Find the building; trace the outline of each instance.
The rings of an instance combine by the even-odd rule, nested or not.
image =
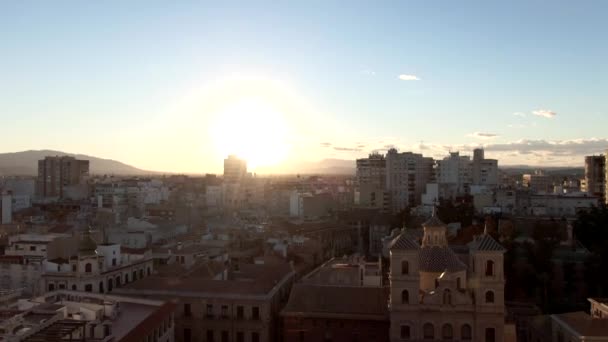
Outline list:
[[[553,179],[549,176],[545,174],[542,170],[537,170],[532,174],[523,174],[523,186],[529,189],[534,192],[540,192],[549,193],[553,192]]]
[[[608,299],[602,298],[588,298],[591,305],[591,315],[581,311],[558,314],[551,315],[551,341],[564,342],[570,341],[574,342],[591,341],[604,341],[608,340]]]
[[[370,154],[368,158],[356,159],[356,174],[354,200],[355,206],[367,208],[376,208],[384,210],[388,210],[389,204],[389,197],[386,188],[386,160],[384,156],[379,153]]]
[[[231,270],[219,278],[211,277],[205,269],[203,273],[193,272],[187,275],[162,277],[154,276],[149,279],[132,283],[116,291],[122,294],[160,300],[176,299],[178,306],[176,313],[176,341],[182,342],[199,341],[226,341],[245,342],[278,341],[280,333],[279,324],[279,313],[286,302],[294,279],[295,273],[289,264],[241,264],[233,263]]]
[[[62,290],[68,290],[101,293],[108,293],[119,287],[139,279],[142,279],[151,275],[153,270],[153,261],[151,253],[138,254],[122,254],[120,245],[106,242],[99,244],[95,243],[87,230],[79,242],[77,252],[70,256],[44,260],[44,272],[42,276],[42,288],[47,291]]]
[[[172,303],[119,296],[102,295],[82,292],[61,290],[47,293],[43,296],[25,300],[19,300],[18,305],[15,309],[7,310],[0,310],[0,340],[15,342],[23,341],[34,342],[59,341],[113,341],[120,342],[135,341],[142,342],[146,341],[169,342],[174,342],[174,312],[176,305]]]
[[[442,160],[437,160],[437,181],[440,187],[440,196],[446,198],[450,198],[464,194],[468,194],[470,190],[470,186],[473,181],[472,176],[472,164],[469,156],[460,156],[459,152],[450,152],[450,155]]]
[[[382,271],[381,262],[367,262],[364,258],[354,255],[349,257],[331,259],[301,279],[299,283],[294,285],[287,304],[281,314],[283,325],[283,341],[372,341],[383,342],[389,340],[388,289],[382,285]]]
[[[76,158],[68,156],[56,156],[54,157],[48,156],[38,162],[37,195],[41,197],[55,197],[60,198],[64,197],[64,188],[66,187],[85,184],[89,174],[89,160],[77,160]]]
[[[432,217],[423,224],[424,232],[421,245],[403,232],[391,242],[390,253],[390,297],[389,306],[391,326],[390,331],[390,341],[417,340],[451,340],[497,342],[504,341],[505,325],[503,254],[505,250],[486,231],[467,245],[468,253],[463,255],[457,255],[448,244],[446,234],[447,226],[433,213]]]
[[[479,148],[473,150],[472,173],[472,184],[479,186],[486,186],[490,188],[495,188],[498,184],[498,161],[495,159],[485,159],[484,150]]]
[[[411,152],[404,152],[400,153],[394,148],[389,150],[386,156],[386,188],[389,194],[391,212],[397,213],[410,206],[414,206],[421,203],[421,198],[427,183],[432,183],[434,178],[433,159],[424,157],[420,154],[416,154]]]
[[[600,198],[603,203],[605,201],[606,181],[606,159],[604,155],[597,156],[585,156],[585,169],[584,174],[586,187],[586,191],[590,196],[594,196]]]
[[[247,163],[245,160],[241,159],[234,155],[229,155],[224,161],[224,183],[239,183],[246,176],[247,172]]]

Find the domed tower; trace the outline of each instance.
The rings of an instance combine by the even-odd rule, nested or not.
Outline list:
[[[471,286],[470,287],[473,293],[478,325],[475,332],[476,336],[486,336],[486,340],[501,341],[504,333],[504,286],[505,282],[503,266],[505,249],[488,233],[488,227],[486,226],[484,233],[476,236],[469,244],[470,266],[471,270],[469,277]]]
[[[390,310],[391,328],[390,335],[392,341],[415,336],[417,327],[417,318],[420,298],[419,291],[420,278],[419,275],[419,252],[420,248],[419,244],[409,237],[404,228],[401,233],[391,241],[389,249],[390,253]]]
[[[434,209],[432,217],[423,224],[424,234],[420,251],[420,289],[426,292],[434,290],[437,286],[438,279],[442,274],[456,280],[459,288],[465,288],[466,272],[467,267],[452,250],[448,245],[447,238],[447,225],[438,218]]]

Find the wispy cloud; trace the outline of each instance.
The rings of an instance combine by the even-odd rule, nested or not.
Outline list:
[[[551,118],[555,117],[557,113],[553,111],[544,109],[538,109],[540,110],[536,110],[532,111],[532,114],[538,116],[544,117],[547,118]]]
[[[371,76],[375,76],[376,74],[377,73],[373,70],[367,69],[363,69],[365,70],[361,70],[360,73],[364,75]]]
[[[331,147],[332,145],[331,143],[327,142],[323,142],[319,144],[322,146],[320,147]]]
[[[348,152],[359,152],[363,150],[360,148],[342,147],[333,147],[333,149],[337,151]]]
[[[492,139],[498,137],[498,135],[493,133],[481,132],[474,132],[469,134],[466,136],[480,139]]]
[[[512,114],[515,116],[522,117],[526,117],[526,113],[522,112],[516,112]]]
[[[414,75],[402,74],[398,76],[399,79],[405,81],[417,81],[421,80],[418,76]]]

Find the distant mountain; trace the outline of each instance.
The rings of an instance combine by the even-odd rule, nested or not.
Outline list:
[[[104,159],[86,155],[66,153],[65,152],[49,150],[31,150],[27,151],[10,153],[0,153],[0,176],[13,175],[37,175],[38,160],[44,159],[47,156],[72,156],[78,159],[90,160],[90,174],[96,174],[136,175],[151,174],[156,172],[142,170],[126,164],[110,159]]]
[[[329,159],[324,159],[316,162],[304,162],[284,164],[279,167],[281,173],[292,174],[317,174],[340,175],[354,175],[356,170],[356,165],[355,160]],[[264,173],[264,170],[260,170],[260,173]]]

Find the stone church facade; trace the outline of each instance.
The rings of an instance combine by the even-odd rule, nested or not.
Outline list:
[[[505,249],[485,231],[466,246],[465,251],[457,253],[448,245],[446,233],[447,227],[433,212],[433,217],[423,224],[424,235],[420,244],[404,231],[391,242],[390,249],[390,341],[419,341],[423,340],[503,342],[505,317],[503,256]]]

